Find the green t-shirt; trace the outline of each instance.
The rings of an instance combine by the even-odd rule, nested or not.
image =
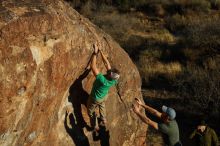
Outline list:
[[[93,84],[93,88],[92,89],[91,94],[94,99],[98,101],[101,100],[103,100],[106,95],[107,95],[110,88],[111,87],[117,83],[117,81],[115,80],[107,80],[105,76],[102,75],[104,74],[99,73],[96,77],[96,79]]]
[[[168,123],[162,123],[158,124],[158,128],[160,132],[161,131],[164,134],[165,142],[167,144],[170,146],[174,146],[178,141],[179,143],[179,130],[178,125],[176,121],[177,120],[173,120]]]

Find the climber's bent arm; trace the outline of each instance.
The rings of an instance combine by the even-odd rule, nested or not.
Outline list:
[[[101,50],[100,51],[102,58],[102,59],[107,70],[110,70],[111,68],[111,66],[107,58],[103,53]]]
[[[143,115],[142,113],[138,112],[136,113],[139,118],[145,123],[151,126],[155,129],[158,130],[158,123],[155,122],[148,118],[148,117]]]
[[[93,53],[91,65],[91,68],[94,75],[97,76],[99,73],[99,71],[96,64],[96,57],[97,53]]]
[[[162,113],[151,107],[147,105],[143,104],[142,107],[143,107],[149,112],[153,115],[159,118],[161,118]]]

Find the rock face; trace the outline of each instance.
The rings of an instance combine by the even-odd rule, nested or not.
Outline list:
[[[135,66],[124,51],[106,34],[80,15],[67,4],[62,1],[28,0],[22,1],[12,0],[0,1],[0,112],[0,146],[26,146],[30,145],[37,146],[84,146],[88,145],[93,146],[101,145],[122,146],[133,146],[142,144],[145,136],[145,128],[140,126],[140,122],[130,111],[130,106],[135,97],[141,96],[140,88],[141,82],[139,74]],[[98,39],[102,41],[103,46],[102,50],[108,57],[112,65],[120,70],[121,74],[121,78],[117,87],[111,89],[106,103],[107,111],[108,128],[109,132],[105,131],[104,136],[97,141],[93,140],[91,132],[87,131],[84,124],[89,122],[85,107],[86,99],[90,93],[94,77],[90,71],[85,69],[88,64],[93,51],[92,46]],[[66,107],[72,105],[74,110],[74,116],[70,117],[66,117]],[[100,56],[98,57],[98,65],[101,71],[105,74],[105,69]],[[68,122],[72,125],[72,129],[68,127]],[[80,141],[84,141],[83,145]]]

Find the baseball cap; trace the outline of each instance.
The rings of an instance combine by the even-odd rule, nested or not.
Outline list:
[[[111,79],[116,80],[118,80],[120,76],[119,73],[120,72],[116,69],[114,68],[109,70],[108,69],[107,74],[110,75]]]
[[[174,120],[176,116],[176,113],[174,109],[166,106],[164,104],[162,107],[162,111],[168,115],[170,119],[170,120]]]
[[[206,126],[207,124],[207,117],[203,116],[201,117],[200,117],[197,123],[199,125]]]
[[[111,78],[115,80],[119,79],[120,75],[116,73],[112,72],[111,71],[110,77],[111,75]]]

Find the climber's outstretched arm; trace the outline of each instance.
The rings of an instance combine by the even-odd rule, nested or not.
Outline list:
[[[139,98],[135,98],[136,102],[142,107],[146,109],[145,110],[149,112],[153,115],[159,118],[161,118],[162,114],[162,113],[151,107],[143,103]]]
[[[98,47],[96,43],[94,46],[94,51],[92,56],[91,67],[93,73],[96,77],[99,73],[99,71],[96,64],[97,57],[98,51]]]
[[[140,106],[138,105],[133,105],[132,108],[133,110],[140,119],[145,123],[151,126],[155,129],[158,130],[158,123],[155,122],[150,119],[146,116],[141,113],[140,110]]]
[[[144,116],[144,115],[140,113],[136,113],[139,118],[145,123],[151,126],[155,129],[158,130],[158,124],[150,119],[146,116]]]
[[[102,58],[104,64],[107,70],[110,70],[111,68],[111,66],[107,58],[103,53],[101,50],[100,51]]]

